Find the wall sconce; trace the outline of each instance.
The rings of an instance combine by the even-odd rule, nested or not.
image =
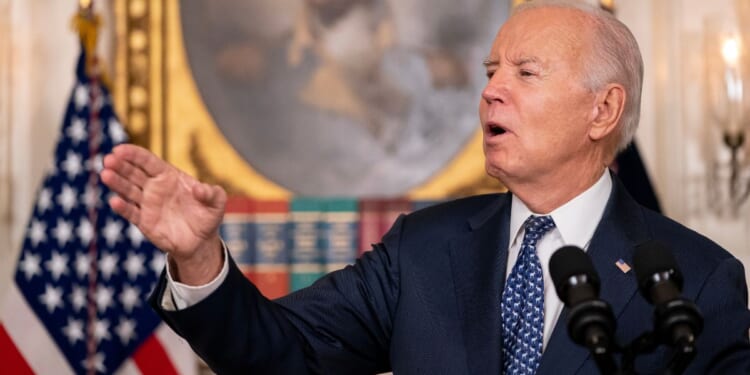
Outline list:
[[[742,205],[750,194],[750,173],[748,129],[750,120],[750,56],[748,52],[748,39],[737,26],[725,19],[709,19],[706,23],[706,42],[705,46],[707,119],[714,130],[708,134],[719,133],[717,149],[712,156],[712,163],[709,167],[709,206],[722,215],[727,214],[736,217]]]

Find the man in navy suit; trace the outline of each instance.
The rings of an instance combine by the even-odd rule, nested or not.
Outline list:
[[[636,203],[607,169],[614,156],[631,142],[638,122],[643,65],[637,44],[627,27],[605,12],[576,2],[535,1],[519,7],[498,34],[485,63],[489,82],[481,94],[479,114],[483,131],[487,173],[505,183],[510,193],[460,199],[400,217],[382,240],[352,266],[324,277],[312,286],[275,301],[266,300],[238,270],[217,234],[227,196],[221,188],[200,183],[143,149],[130,145],[120,146],[105,158],[101,179],[119,195],[109,200],[113,209],[138,226],[151,241],[168,254],[168,265],[151,302],[166,322],[218,373],[321,374],[368,374],[392,370],[397,374],[498,374],[502,373],[585,374],[598,372],[586,349],[575,345],[565,333],[566,310],[555,295],[546,265],[553,251],[566,244],[586,249],[601,277],[601,297],[612,305],[617,321],[617,340],[624,344],[651,328],[652,307],[638,294],[635,276],[615,266],[619,258],[631,264],[634,247],[655,238],[670,245],[685,276],[683,296],[696,302],[705,317],[705,327],[697,342],[697,354],[687,373],[750,373],[750,321],[743,268],[738,260],[706,238]],[[665,346],[638,358],[635,369],[641,374],[661,371],[673,353]]]

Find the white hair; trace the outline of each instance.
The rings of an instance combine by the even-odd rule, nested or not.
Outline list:
[[[585,13],[593,23],[593,47],[589,56],[584,57],[586,66],[585,76],[586,84],[590,90],[600,90],[610,83],[618,83],[624,86],[626,94],[625,106],[621,118],[621,128],[617,145],[617,152],[624,150],[633,139],[639,122],[642,85],[644,67],[639,47],[635,38],[627,26],[606,11],[582,1],[568,0],[533,0],[521,4],[514,9],[512,15],[536,8],[563,8],[576,10]]]

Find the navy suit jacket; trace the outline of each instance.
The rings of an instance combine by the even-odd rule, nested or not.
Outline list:
[[[379,244],[346,269],[329,274],[310,287],[273,301],[264,298],[231,261],[227,279],[216,291],[200,303],[180,311],[164,311],[159,305],[167,284],[163,276],[150,302],[162,317],[217,373],[292,374],[370,374],[392,370],[397,374],[501,374],[501,295],[504,285],[509,238],[510,194],[495,194],[456,200],[400,217]],[[685,277],[683,296],[695,301],[705,316],[705,328],[698,340],[698,355],[685,372],[692,374],[718,373],[723,374],[750,373],[749,315],[745,278],[741,263],[713,242],[671,220],[638,205],[616,180],[603,217],[587,249],[601,278],[601,298],[610,303],[617,318],[617,340],[623,345],[652,327],[653,308],[638,294],[634,272],[624,273],[614,265],[619,258],[632,265],[633,247],[650,239],[658,239],[670,245]],[[568,309],[563,310],[541,360],[538,374],[595,374],[599,372],[587,350],[574,344],[568,337],[565,323]],[[660,373],[673,353],[662,346],[656,352],[639,358],[635,367],[640,374]]]

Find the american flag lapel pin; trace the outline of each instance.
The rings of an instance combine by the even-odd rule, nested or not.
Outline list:
[[[620,258],[615,263],[616,266],[624,273],[628,273],[631,269],[630,265],[627,264],[624,260]]]

